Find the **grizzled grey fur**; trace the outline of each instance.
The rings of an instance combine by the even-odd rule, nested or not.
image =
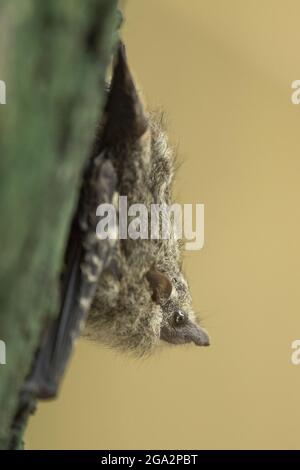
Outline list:
[[[175,344],[194,343],[201,346],[209,345],[208,335],[197,323],[193,310],[189,288],[182,271],[180,242],[173,237],[169,240],[133,239],[117,240],[109,265],[100,278],[87,320],[86,328],[84,334],[90,338],[123,351],[127,351],[142,355],[150,353],[161,340]],[[172,204],[171,193],[174,170],[174,161],[161,120],[151,114],[147,115],[144,110],[128,67],[124,47],[121,43],[118,50],[104,119],[98,134],[96,148],[101,151],[101,157],[111,162],[118,179],[115,197],[116,207],[118,195],[126,195],[128,199],[128,206],[135,203],[144,203],[149,209],[151,204]]]

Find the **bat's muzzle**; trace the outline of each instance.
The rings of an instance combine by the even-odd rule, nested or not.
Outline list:
[[[198,346],[209,346],[210,344],[210,339],[208,333],[203,329],[193,324],[191,329],[190,332],[191,341],[192,341]]]

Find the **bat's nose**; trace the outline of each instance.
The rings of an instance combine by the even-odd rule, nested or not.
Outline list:
[[[203,339],[202,346],[209,346],[210,344],[210,339],[208,335],[206,334],[205,333],[205,338]]]
[[[210,344],[210,339],[208,333],[203,329],[199,327],[197,327],[197,332],[194,336],[193,340],[196,345],[201,346],[209,346]]]

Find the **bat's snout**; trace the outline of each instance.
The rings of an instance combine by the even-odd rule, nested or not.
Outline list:
[[[207,332],[203,329],[195,325],[195,330],[192,335],[192,341],[198,346],[209,346],[210,344],[210,338]]]

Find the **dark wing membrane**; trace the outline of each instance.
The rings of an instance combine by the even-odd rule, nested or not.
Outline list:
[[[147,119],[144,114],[128,67],[124,45],[120,42],[116,51],[113,76],[103,117],[95,140],[91,158],[88,161],[84,174],[82,187],[77,211],[74,217],[67,245],[65,267],[62,278],[61,291],[61,306],[59,316],[45,332],[37,354],[32,371],[25,384],[24,391],[32,394],[38,398],[50,398],[56,395],[60,380],[63,374],[72,349],[73,343],[79,334],[84,323],[96,290],[97,282],[103,270],[107,266],[115,239],[100,240],[96,239],[96,207],[102,203],[111,203],[117,186],[117,177],[111,160],[111,156],[116,148],[121,148],[131,139],[136,139],[144,133],[147,126]]]
[[[114,170],[110,162],[99,155],[95,165],[95,158],[91,163],[91,168],[87,170],[81,197],[77,212],[74,217],[67,245],[65,265],[61,283],[61,306],[59,316],[48,328],[44,335],[37,354],[34,366],[25,386],[25,391],[31,393],[38,398],[51,398],[55,396],[73,347],[74,340],[78,337],[83,326],[97,287],[97,282],[103,270],[107,265],[113,244],[113,240],[98,240],[96,236],[96,206],[103,202],[111,202],[116,186],[116,178]],[[85,181],[88,177],[88,183]]]

